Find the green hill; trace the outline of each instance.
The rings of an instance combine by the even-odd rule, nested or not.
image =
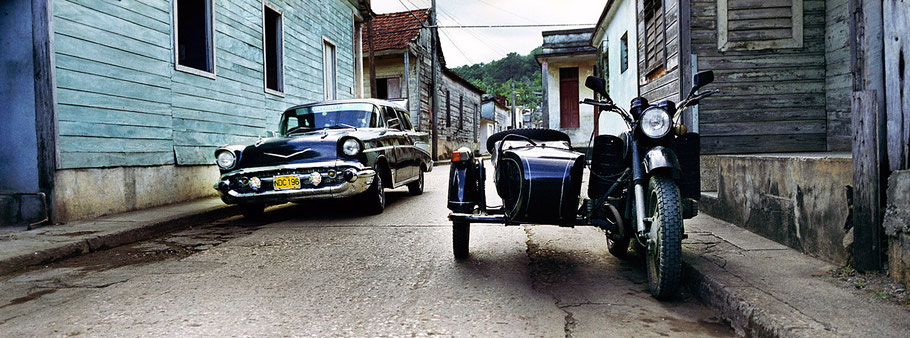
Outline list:
[[[541,99],[538,94],[542,92],[540,66],[534,58],[534,54],[540,53],[541,47],[533,49],[528,55],[522,55],[513,52],[500,59],[486,63],[482,63],[457,67],[453,69],[456,73],[480,87],[490,94],[501,95],[511,98],[510,84],[515,82],[516,104],[527,107],[536,107]]]

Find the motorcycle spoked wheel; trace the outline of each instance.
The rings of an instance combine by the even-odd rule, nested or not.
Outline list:
[[[662,299],[672,298],[677,294],[681,280],[681,262],[682,214],[679,190],[675,181],[668,177],[652,176],[649,181],[646,215],[652,218],[645,256],[649,286],[650,291],[655,298]]]
[[[623,258],[626,256],[631,238],[630,233],[623,228],[625,226],[622,218],[618,210],[611,203],[605,203],[606,215],[611,223],[616,224],[621,231],[615,232],[605,232],[608,250],[612,255],[618,258]]]

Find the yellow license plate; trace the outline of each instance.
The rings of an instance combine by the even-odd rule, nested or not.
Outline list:
[[[299,177],[294,175],[290,175],[288,176],[276,176],[274,180],[275,190],[299,189],[301,185]]]

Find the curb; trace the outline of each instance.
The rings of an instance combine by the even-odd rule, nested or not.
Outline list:
[[[28,267],[52,262],[81,255],[124,245],[156,237],[166,233],[185,228],[194,225],[233,216],[240,214],[240,210],[237,206],[224,205],[197,212],[189,212],[162,218],[155,221],[137,225],[131,228],[105,234],[101,234],[74,242],[65,243],[49,248],[27,254],[12,257],[0,261],[0,275],[21,271]]]
[[[721,270],[716,271],[706,264],[691,263],[698,254],[686,253],[682,265],[684,282],[689,291],[707,305],[719,312],[724,319],[728,320],[730,325],[739,337],[809,337],[826,336],[833,334],[812,319],[780,302],[761,295],[760,290],[741,284],[739,277]]]

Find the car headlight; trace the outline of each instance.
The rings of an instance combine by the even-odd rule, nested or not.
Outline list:
[[[652,107],[643,112],[641,120],[641,128],[644,134],[649,137],[655,139],[664,137],[671,130],[671,119],[668,112],[662,108]]]
[[[347,138],[342,144],[342,151],[345,155],[350,156],[355,156],[359,154],[361,150],[361,146],[360,142],[352,138]]]
[[[236,163],[236,157],[232,151],[227,150],[223,150],[216,153],[216,162],[219,167],[226,170],[234,167]]]

